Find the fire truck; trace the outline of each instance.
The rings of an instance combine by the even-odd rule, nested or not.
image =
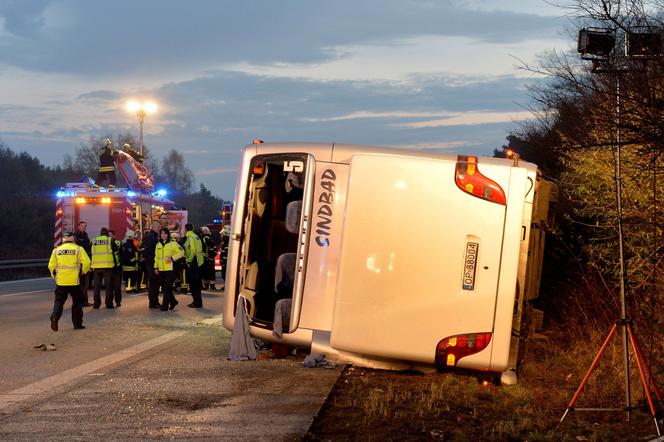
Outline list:
[[[93,237],[98,235],[103,226],[115,231],[116,238],[123,238],[127,230],[135,230],[142,231],[150,228],[152,222],[156,221],[170,230],[184,234],[184,226],[187,222],[187,211],[177,209],[173,201],[166,198],[162,191],[151,193],[131,190],[126,188],[109,189],[105,188],[96,188],[87,183],[67,183],[65,187],[61,188],[57,193],[54,239],[54,248],[62,242],[62,233],[68,231],[75,231],[79,222],[84,220],[88,224],[87,229],[89,236]]]
[[[184,227],[187,222],[188,214],[186,210],[178,210],[173,201],[167,199],[165,190],[153,191],[152,176],[147,169],[124,152],[119,151],[115,153],[115,162],[118,170],[128,184],[129,188],[111,188],[99,187],[91,180],[79,183],[68,183],[57,192],[54,233],[54,248],[62,242],[62,233],[69,231],[75,231],[80,221],[86,221],[88,234],[91,238],[98,235],[103,226],[115,231],[116,238],[123,239],[127,230],[142,231],[150,228],[152,222],[156,221],[162,226],[184,235]]]

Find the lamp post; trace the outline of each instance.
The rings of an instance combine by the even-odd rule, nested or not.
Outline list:
[[[136,112],[137,117],[139,122],[140,134],[140,152],[143,156],[143,129],[145,116],[148,114],[153,113],[157,110],[157,105],[153,102],[146,102],[140,103],[136,101],[131,101],[127,103],[127,109],[131,112]]]

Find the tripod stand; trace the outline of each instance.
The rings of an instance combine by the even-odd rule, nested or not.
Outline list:
[[[605,72],[614,72],[616,81],[615,88],[615,147],[615,183],[619,261],[620,298],[621,308],[621,319],[614,324],[603,344],[569,404],[560,421],[561,424],[570,411],[575,411],[574,405],[581,393],[591,374],[620,325],[622,332],[623,357],[625,378],[625,408],[577,408],[576,411],[626,411],[628,421],[632,410],[631,402],[629,357],[629,343],[631,345],[635,354],[640,376],[645,390],[651,414],[654,420],[658,436],[662,436],[657,419],[658,415],[656,411],[651,392],[644,371],[645,365],[641,355],[638,342],[634,335],[633,324],[626,314],[625,287],[625,269],[622,209],[621,144],[620,133],[621,123],[621,102],[620,83],[621,71],[614,69]],[[658,400],[662,400],[661,390],[656,386],[648,368],[648,378]]]
[[[622,319],[614,324],[600,349],[566,409],[560,421],[561,424],[568,414],[573,411],[625,411],[629,414],[632,409],[629,396],[629,380],[627,380],[627,406],[624,408],[574,408],[575,403],[579,397],[591,374],[597,365],[601,357],[611,340],[617,332],[618,325],[622,325],[626,331],[633,351],[635,356],[640,376],[645,392],[651,415],[652,415],[658,436],[662,436],[657,419],[659,416],[657,413],[650,389],[650,384],[658,401],[662,402],[662,393],[652,377],[649,368],[647,375],[648,380],[644,371],[645,364],[641,355],[640,347],[633,330],[633,322],[629,319]]]

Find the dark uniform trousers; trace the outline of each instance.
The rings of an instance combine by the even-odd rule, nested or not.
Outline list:
[[[93,278],[94,289],[93,296],[94,302],[93,306],[98,308],[101,304],[100,289],[101,291],[101,281],[104,280],[105,286],[105,303],[106,307],[113,307],[113,293],[112,272],[112,268],[98,268],[94,270],[94,280]]]
[[[90,273],[85,273],[87,274],[82,274],[79,276],[80,280],[80,286],[81,292],[83,299],[83,304],[89,304],[88,291],[88,290],[90,286]]]
[[[148,285],[148,292],[149,306],[154,307],[159,306],[159,301],[158,297],[160,282],[158,277],[154,271],[154,263],[146,263],[146,278]]]
[[[195,257],[189,266],[188,266],[186,275],[189,286],[193,300],[193,303],[197,305],[202,305],[201,289],[202,285],[201,274],[201,268],[199,268],[197,259]]]
[[[71,310],[72,314],[72,320],[74,327],[78,327],[82,326],[83,314],[82,303],[83,305],[83,296],[79,285],[71,286],[65,286],[57,285],[55,292],[55,299],[52,316],[56,321],[60,319],[63,312],[63,308],[68,296],[71,295],[72,299],[72,306]]]
[[[116,267],[112,269],[112,274],[111,278],[113,290],[114,298],[116,305],[120,305],[122,301],[122,268]]]
[[[176,303],[175,297],[173,293],[173,284],[176,275],[174,271],[160,271],[157,277],[158,277],[159,284],[162,288],[163,291],[162,310],[168,309],[168,307],[172,306],[174,307]]]

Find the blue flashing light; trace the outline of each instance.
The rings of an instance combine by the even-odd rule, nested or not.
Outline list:
[[[156,195],[160,197],[165,197],[167,195],[167,191],[164,189],[160,189],[156,191]]]
[[[136,192],[132,191],[128,191],[127,194],[128,197],[132,198],[136,196],[137,195]]]
[[[56,194],[57,197],[60,198],[64,198],[66,195],[67,194],[63,191],[58,191]]]

